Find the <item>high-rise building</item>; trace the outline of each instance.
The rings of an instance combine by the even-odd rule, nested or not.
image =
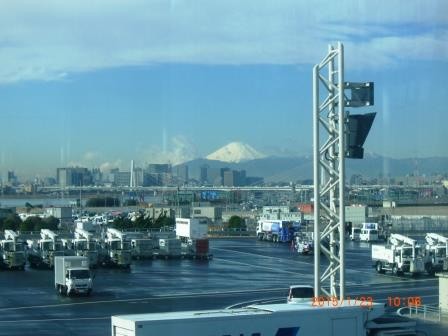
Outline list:
[[[189,173],[188,166],[186,165],[178,165],[176,168],[176,173],[178,180],[180,183],[184,183],[188,182],[189,178]]]
[[[57,168],[57,181],[58,185],[62,187],[69,186],[83,186],[92,185],[92,175],[90,171],[86,168],[76,167],[69,167],[65,168]]]

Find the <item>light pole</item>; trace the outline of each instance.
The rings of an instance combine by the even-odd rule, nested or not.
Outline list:
[[[360,115],[350,115],[345,111],[345,107],[359,107],[373,105],[373,83],[356,83],[344,82],[344,46],[339,41],[336,47],[329,45],[328,53],[319,64],[315,65],[313,69],[313,148],[314,210],[314,282],[315,296],[323,294],[330,296],[344,298],[345,292],[345,158],[363,158],[363,145],[375,117],[375,113]],[[330,261],[321,273],[321,253]],[[346,90],[351,92],[350,98],[345,95]]]

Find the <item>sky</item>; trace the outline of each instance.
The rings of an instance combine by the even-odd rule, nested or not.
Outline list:
[[[132,158],[138,167],[150,163],[170,162],[174,164],[205,156],[232,141],[241,141],[268,155],[291,156],[312,154],[312,67],[326,56],[329,44],[343,43],[345,50],[345,80],[354,82],[375,81],[375,107],[354,109],[353,113],[378,112],[365,146],[365,151],[394,158],[448,156],[448,148],[445,144],[448,115],[445,101],[448,91],[448,2],[443,0],[423,1],[341,1],[185,0],[160,1],[134,0],[0,0],[0,172],[14,170],[18,176],[55,176],[57,167],[76,166],[129,169]]]

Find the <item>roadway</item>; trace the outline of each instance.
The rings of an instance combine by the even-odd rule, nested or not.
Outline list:
[[[150,260],[134,262],[130,271],[107,269],[96,269],[95,287],[91,297],[59,297],[54,290],[52,271],[27,269],[23,272],[0,272],[0,335],[110,335],[110,315],[191,310],[214,309],[242,306],[254,303],[285,302],[289,284],[313,284],[313,256],[298,256],[286,245],[242,239],[218,239],[210,241],[214,258],[210,261],[184,260]],[[347,300],[370,296],[374,301],[388,303],[388,297],[399,297],[401,306],[406,305],[408,297],[419,297],[424,305],[438,303],[438,279],[423,275],[417,278],[377,274],[370,264],[370,248],[368,244],[348,242],[346,255]]]

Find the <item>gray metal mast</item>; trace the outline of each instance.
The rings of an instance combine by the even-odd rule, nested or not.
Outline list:
[[[316,296],[321,295],[345,297],[345,263],[344,259],[345,211],[344,201],[345,169],[345,120],[344,109],[345,105],[344,88],[344,51],[342,43],[338,42],[337,47],[329,46],[328,53],[320,63],[314,66],[313,71],[313,124],[314,182],[314,287]],[[321,253],[328,259],[329,263],[321,270]],[[324,245],[321,243],[326,240],[329,244]]]

